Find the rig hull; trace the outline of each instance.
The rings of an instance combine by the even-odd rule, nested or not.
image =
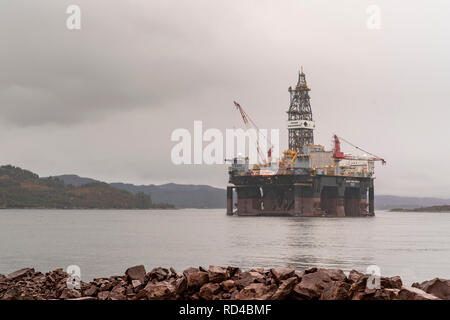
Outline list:
[[[227,188],[227,214],[243,216],[292,216],[315,217],[326,216],[345,217],[374,216],[374,190],[373,177],[362,177],[335,175],[286,175],[282,174],[269,176],[249,175],[230,176],[230,184]],[[235,203],[233,198],[236,193],[237,198]]]

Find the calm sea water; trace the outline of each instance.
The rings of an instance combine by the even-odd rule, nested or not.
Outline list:
[[[313,266],[365,271],[368,265],[379,265],[383,276],[401,275],[405,284],[439,277],[450,278],[450,213],[401,213],[379,212],[373,218],[299,218],[277,217],[227,217],[224,210],[187,209],[183,210],[0,210],[0,273],[5,274],[23,267],[32,267],[43,272],[75,264],[80,266],[83,280],[88,281],[95,277],[123,274],[127,267],[143,263],[149,271],[154,266],[174,267],[178,272],[190,266],[229,265],[239,266],[245,268],[282,266],[291,263],[299,269]]]

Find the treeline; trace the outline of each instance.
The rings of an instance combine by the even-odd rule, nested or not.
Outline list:
[[[154,204],[149,194],[141,193],[133,194],[127,191],[117,189],[105,183],[99,182],[95,182],[79,186],[65,185],[63,181],[53,177],[45,178],[41,178],[35,173],[16,167],[10,165],[0,166],[0,208],[55,208],[72,209],[76,208],[91,209],[139,209],[162,208],[173,208],[173,206],[167,203],[161,204]]]

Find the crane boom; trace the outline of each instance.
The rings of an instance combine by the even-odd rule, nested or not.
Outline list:
[[[334,149],[333,156],[335,159],[358,160],[379,161],[381,161],[384,166],[387,162],[382,158],[371,153],[355,145],[341,137],[338,137],[336,134],[333,136],[334,140]],[[340,146],[340,140],[344,141],[345,142],[353,147],[366,153],[372,156],[371,158],[366,158],[345,154],[341,151]]]
[[[265,156],[260,147],[259,140],[259,134],[260,130],[256,124],[240,105],[237,101],[233,101],[236,108],[240,113],[244,123],[248,129],[251,123],[251,126],[256,130],[258,134],[256,140],[256,145],[257,151],[260,157],[263,161],[267,161],[266,160]],[[270,146],[267,153],[267,157],[270,163],[271,159],[272,155],[271,156],[272,150],[272,145],[270,145]]]

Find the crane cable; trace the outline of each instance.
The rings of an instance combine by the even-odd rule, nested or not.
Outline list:
[[[261,132],[259,128],[256,124],[251,118],[240,105],[240,104],[235,101],[233,101],[236,108],[240,113],[245,125],[248,129],[248,123],[250,122],[257,131],[258,135],[261,134],[268,143],[267,145],[269,145],[270,143],[265,135]],[[257,150],[262,160],[265,160],[265,156],[262,151],[259,145],[259,139],[257,136],[256,143]],[[271,144],[269,150],[270,149],[273,148]]]
[[[381,160],[383,163],[384,164],[387,162],[382,158],[367,151],[353,144],[347,140],[339,136],[338,137],[339,139],[343,141],[357,149],[362,151],[372,156],[377,159]]]

